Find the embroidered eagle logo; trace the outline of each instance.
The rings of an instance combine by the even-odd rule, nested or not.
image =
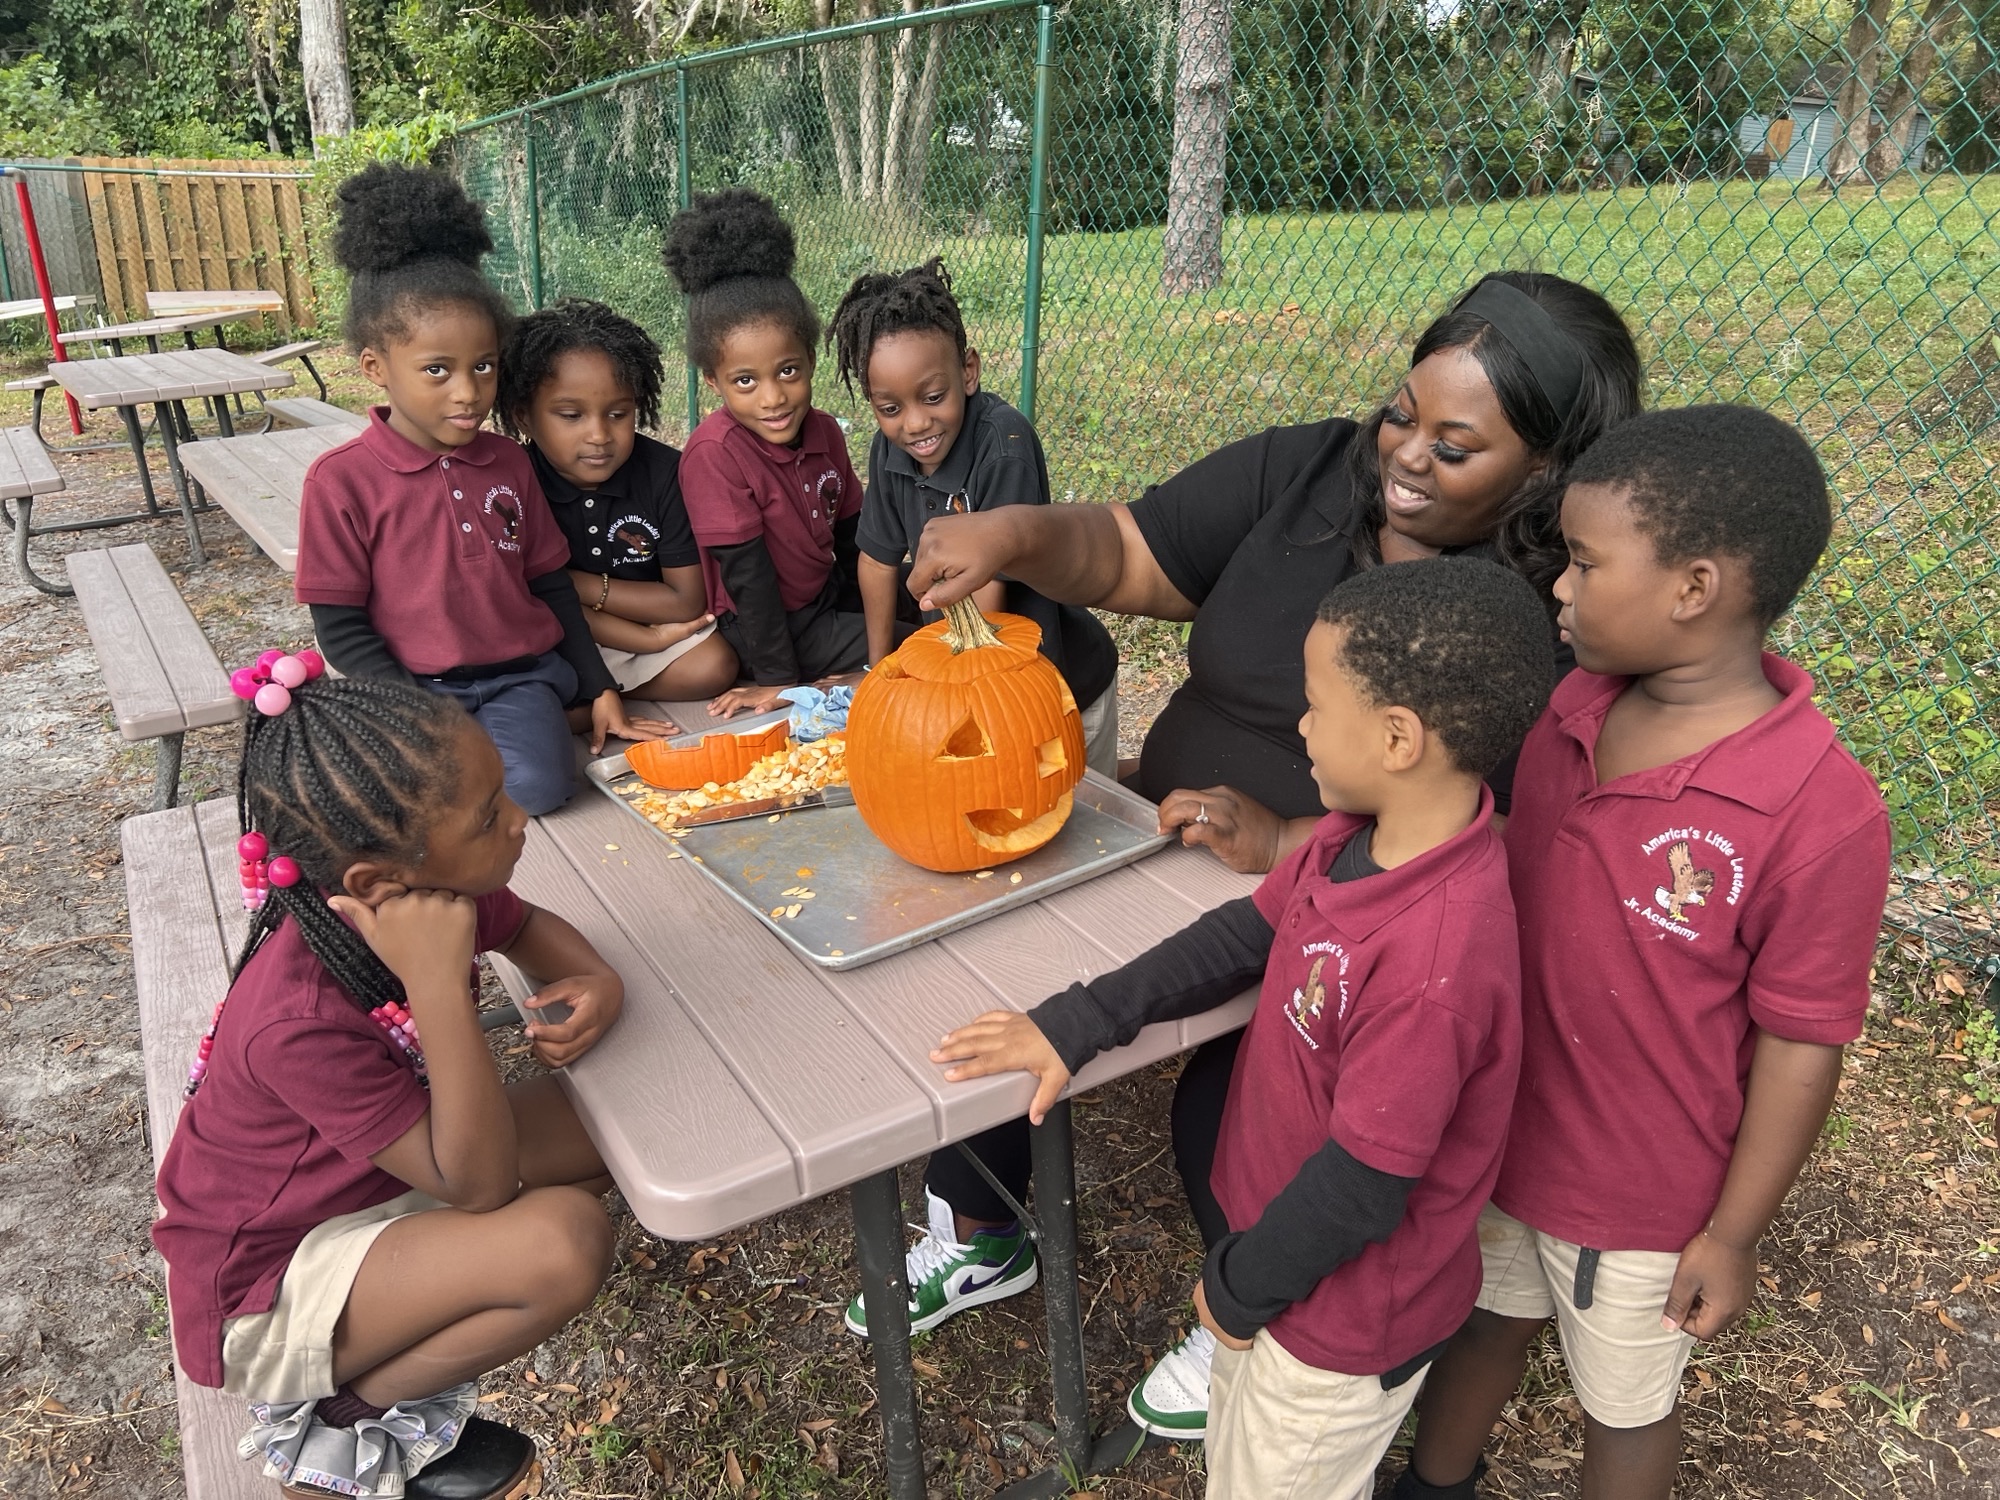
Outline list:
[[[493,510],[502,520],[502,534],[508,542],[518,541],[520,525],[520,513],[517,507],[509,502],[506,498],[496,497],[493,502]]]
[[[1684,920],[1684,907],[1706,905],[1706,896],[1714,887],[1716,878],[1713,870],[1697,867],[1694,863],[1688,842],[1684,840],[1672,844],[1667,852],[1667,859],[1672,878],[1672,887],[1655,887],[1654,902],[1663,908],[1667,917],[1674,921]]]
[[[652,555],[652,539],[636,526],[622,526],[614,531],[614,539],[624,544],[633,559],[639,561],[649,560]]]
[[[1294,1024],[1307,1033],[1322,1014],[1326,993],[1321,977],[1327,959],[1325,955],[1320,955],[1311,966],[1305,986],[1295,989],[1291,1007]]]

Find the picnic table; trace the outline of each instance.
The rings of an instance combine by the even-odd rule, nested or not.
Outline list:
[[[167,314],[125,323],[78,328],[58,335],[58,341],[66,347],[96,343],[109,343],[115,354],[122,354],[124,341],[144,339],[152,352],[158,352],[160,338],[180,335],[188,349],[195,347],[194,333],[204,328],[215,329],[217,348],[225,347],[220,329],[225,324],[242,320],[251,313],[266,309],[240,306],[212,306]]]
[[[138,414],[140,404],[154,405],[173,485],[195,565],[206,561],[196,517],[199,511],[216,508],[194,500],[180,460],[180,434],[189,430],[183,402],[194,397],[214,400],[219,426],[225,437],[234,431],[224,397],[250,391],[263,391],[293,385],[293,375],[223,349],[166,352],[52,363],[48,374],[86,409],[116,407],[122,417],[137,464],[146,509],[132,513],[33,527],[29,535],[99,529],[159,518],[165,513],[158,501],[145,454],[145,431]],[[26,578],[45,593],[69,593],[69,588],[41,578],[27,566],[25,547],[17,554]]]
[[[268,557],[288,573],[296,570],[300,506],[305,470],[319,455],[349,441],[367,426],[367,417],[354,413],[352,425],[294,428],[200,442],[180,450],[183,467]]]
[[[989,1009],[1026,1010],[1070,985],[1123,964],[1211,908],[1256,888],[1206,853],[1177,847],[867,967],[835,972],[808,965],[703,874],[591,787],[564,810],[534,821],[514,885],[525,898],[563,913],[627,979],[627,1004],[615,1038],[560,1075],[640,1224],[667,1239],[703,1239],[848,1186],[876,1363],[892,1497],[922,1497],[925,1486],[909,1357],[904,1221],[895,1168],[1024,1113],[1035,1085],[1021,1073],[951,1084],[928,1055],[942,1033]],[[1042,1257],[1058,1440],[1064,1462],[1082,1474],[1095,1470],[1083,1361],[1068,1102],[1033,1130],[1036,1239]],[[1129,1046],[1098,1057],[1079,1074],[1070,1091],[1086,1091],[1244,1025],[1255,999],[1249,994],[1205,1015],[1149,1027]],[[684,732],[715,727],[700,704],[672,703],[666,712]],[[1058,1469],[1005,1493],[1067,1494]],[[500,967],[517,999],[531,986]]]

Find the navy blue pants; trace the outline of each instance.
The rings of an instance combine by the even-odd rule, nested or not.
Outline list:
[[[576,789],[576,741],[566,719],[566,707],[579,692],[575,671],[558,653],[540,655],[531,669],[473,680],[421,677],[424,687],[457,700],[490,736],[502,759],[507,795],[532,816],[550,812],[568,803]]]

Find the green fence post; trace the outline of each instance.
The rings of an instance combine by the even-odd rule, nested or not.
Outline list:
[[[1031,134],[1031,155],[1027,225],[1027,238],[1021,354],[1020,411],[1032,424],[1036,407],[1040,317],[1043,283],[1042,261],[1048,149],[1048,114],[1054,6],[1046,0],[1037,6],[1035,73]]]
[[[684,210],[691,205],[692,192],[688,128],[689,121],[687,70],[683,67],[676,69],[677,159],[677,188],[679,205]],[[686,422],[690,436],[700,419],[699,373],[690,360],[686,372]]]
[[[529,293],[532,307],[538,310],[543,305],[544,289],[540,236],[540,222],[538,180],[538,166],[535,137],[535,117],[532,111],[523,116],[524,140],[524,162],[527,192]]]

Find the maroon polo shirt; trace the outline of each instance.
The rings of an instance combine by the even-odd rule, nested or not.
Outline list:
[[[389,428],[386,407],[374,407],[368,428],[356,439],[322,455],[308,468],[303,487],[295,594],[302,604],[361,605],[399,663],[419,677],[539,655],[557,648],[563,631],[553,612],[527,589],[528,581],[567,566],[570,548],[554,521],[525,451],[508,439],[484,430],[463,448],[444,455],[420,447]]]
[[[821,594],[834,563],[834,523],[860,511],[864,492],[853,470],[842,431],[833,417],[816,408],[808,413],[797,446],[774,445],[736,422],[725,409],[717,409],[698,425],[681,453],[680,485],[689,518],[703,551],[702,567],[711,610],[719,614],[736,610],[710,550],[762,537],[778,578],[781,601],[786,612],[801,609]]]
[[[1630,682],[1574,671],[1560,685],[1521,753],[1506,841],[1520,923],[1524,995],[1524,1057],[1510,1140],[1495,1202],[1532,1227],[1591,1248],[1679,1252],[1709,1221],[1732,1157],[1757,1032],[1836,1047],[1860,1035],[1889,871],[1890,831],[1879,790],[1811,701],[1811,678],[1783,658],[1766,654],[1763,671],[1784,700],[1753,723],[1686,758],[1598,785],[1593,753],[1607,712]]]
[[[326,1220],[389,1201],[410,1188],[368,1159],[391,1145],[427,1113],[430,1096],[379,1026],[308,951],[295,923],[285,922],[264,942],[228,992],[204,1081],[182,1111],[158,1175],[157,1193],[164,1212],[152,1228],[153,1241],[169,1268],[168,1299],[177,1357],[191,1380],[214,1388],[223,1385],[222,1341],[224,1320],[271,1309],[289,1261],[307,1232]],[[519,933],[528,909],[505,887],[477,900],[477,950],[503,949]]]
[[[1329,1138],[1366,1166],[1417,1181],[1395,1233],[1339,1267],[1267,1326],[1282,1347],[1309,1366],[1354,1375],[1383,1374],[1452,1336],[1474,1306],[1482,1275],[1476,1225],[1497,1173],[1517,1075],[1520,1040],[1516,926],[1501,840],[1492,830],[1492,794],[1483,788],[1479,814],[1468,830],[1413,860],[1363,879],[1335,884],[1326,875],[1339,851],[1366,821],[1335,812],[1259,886],[1254,902],[1276,933],[1262,989],[1236,1061],[1210,1181],[1234,1231],[1247,1230]]]

